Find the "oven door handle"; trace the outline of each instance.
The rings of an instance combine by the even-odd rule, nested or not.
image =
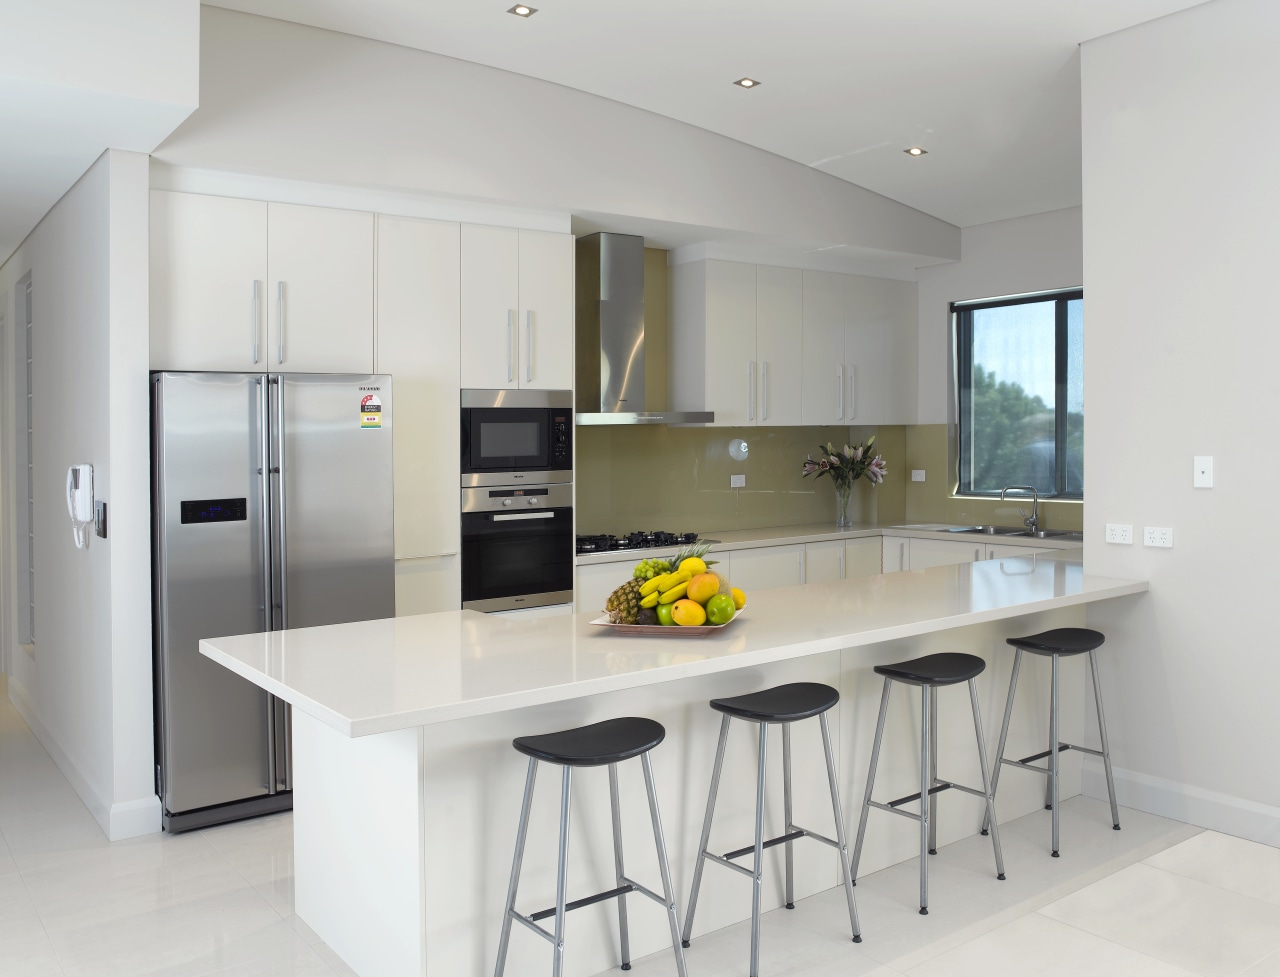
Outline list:
[[[554,511],[541,511],[537,512],[515,513],[504,513],[494,514],[492,518],[494,522],[505,521],[530,520],[541,519],[554,519],[556,514]]]

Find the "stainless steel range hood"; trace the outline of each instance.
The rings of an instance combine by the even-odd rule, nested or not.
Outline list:
[[[641,236],[610,233],[599,233],[578,239],[576,246],[576,425],[703,424],[715,421],[713,412],[647,411],[645,397],[644,304],[644,240]]]

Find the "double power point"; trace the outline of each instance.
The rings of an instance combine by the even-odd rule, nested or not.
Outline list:
[[[1166,548],[1173,548],[1173,529],[1168,527],[1144,527],[1143,536],[1143,545],[1147,547]],[[1105,538],[1107,543],[1129,545],[1133,544],[1133,526],[1125,524],[1107,524]]]

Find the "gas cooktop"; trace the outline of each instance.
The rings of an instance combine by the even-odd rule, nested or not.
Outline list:
[[[695,543],[699,537],[696,533],[634,532],[620,537],[612,535],[580,535],[576,537],[576,553],[581,554],[625,550],[661,548],[670,548]]]

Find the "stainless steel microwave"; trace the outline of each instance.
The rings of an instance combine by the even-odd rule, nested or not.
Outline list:
[[[460,469],[462,486],[568,483],[572,481],[573,398],[571,391],[531,390],[468,390],[461,391],[461,450]]]

